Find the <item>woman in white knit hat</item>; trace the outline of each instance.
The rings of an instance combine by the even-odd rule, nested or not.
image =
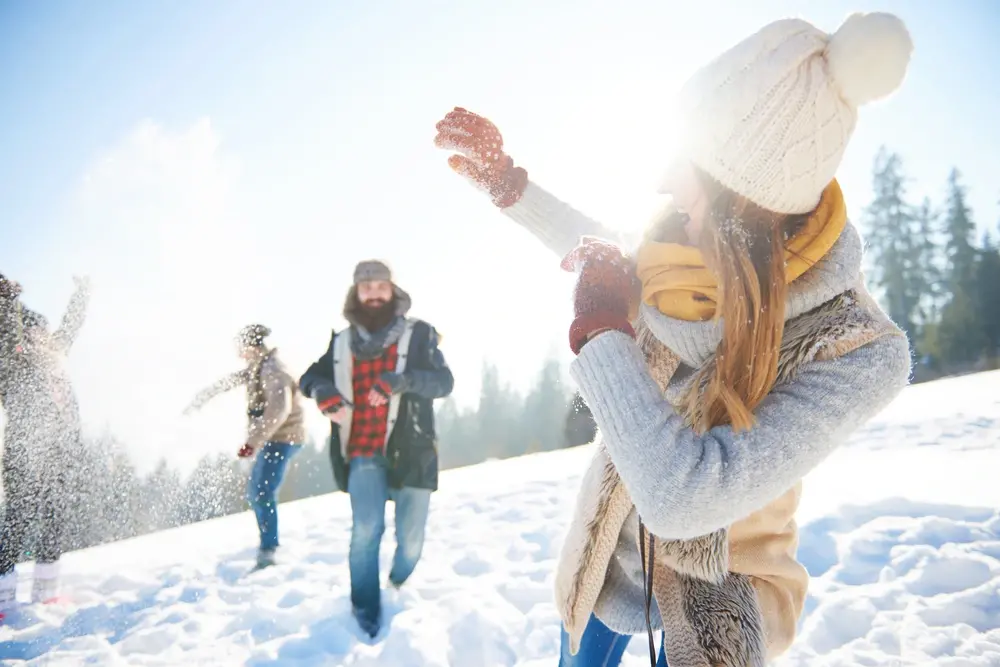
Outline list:
[[[650,662],[655,662],[654,629],[662,636],[659,662],[675,666],[761,666],[791,646],[806,595],[809,575],[796,560],[796,513],[803,477],[899,393],[909,380],[910,360],[907,338],[876,305],[862,284],[860,236],[850,222],[835,174],[855,125],[859,105],[890,95],[903,80],[913,46],[905,26],[893,14],[854,14],[832,36],[797,18],[772,22],[698,71],[680,91],[681,145],[661,188],[672,197],[673,207],[651,225],[637,249],[625,255],[602,227],[541,189],[503,151],[502,138],[492,122],[459,108],[438,124],[437,146],[455,151],[448,164],[490,194],[495,204],[564,257],[563,268],[579,272],[569,343],[577,356],[570,370],[601,431],[601,443],[584,478],[556,574],[556,601],[564,626],[560,665],[617,665],[632,634],[649,633]]]

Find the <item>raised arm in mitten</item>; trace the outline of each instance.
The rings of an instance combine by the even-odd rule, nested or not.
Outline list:
[[[74,280],[76,287],[59,327],[53,334],[52,339],[66,354],[74,343],[86,317],[86,312],[90,297],[90,278],[74,276]]]
[[[511,157],[505,152],[503,137],[495,125],[487,119],[457,106],[437,124],[436,147],[456,152],[448,158],[448,164],[453,170],[490,195],[495,206],[542,241],[546,247],[563,257],[586,235],[611,239],[631,248],[631,243],[619,234],[575,209],[529,180],[526,170],[516,165]]]

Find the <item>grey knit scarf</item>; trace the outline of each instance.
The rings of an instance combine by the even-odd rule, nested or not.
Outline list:
[[[370,332],[360,324],[352,324],[354,334],[351,339],[351,349],[356,360],[369,360],[381,356],[389,347],[398,342],[406,326],[406,321],[404,317],[397,315],[389,325],[374,333]]]

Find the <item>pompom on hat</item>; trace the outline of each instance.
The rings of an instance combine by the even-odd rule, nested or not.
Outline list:
[[[903,82],[914,46],[904,23],[896,16],[885,12],[851,15],[832,36],[801,19],[784,19],[771,23],[714,59],[685,82],[679,95],[680,124],[679,153],[724,186],[773,212],[792,214],[808,213],[816,207],[824,190],[834,178],[857,121],[858,106],[889,96]]]

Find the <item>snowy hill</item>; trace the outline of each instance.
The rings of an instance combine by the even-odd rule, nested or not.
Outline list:
[[[246,578],[254,552],[255,524],[248,513],[70,554],[64,559],[72,604],[20,612],[0,629],[0,659],[5,664],[77,665],[263,665],[555,666],[560,625],[550,597],[553,569],[580,475],[592,451],[587,447],[447,471],[434,498],[425,555],[412,580],[398,594],[387,594],[387,628],[375,643],[362,642],[350,614],[346,553],[350,521],[347,497],[340,493],[282,506],[281,565]],[[800,637],[782,665],[1000,665],[1000,373],[988,373],[912,387],[805,482],[800,553],[814,577]],[[647,665],[641,638],[632,644],[625,665]],[[390,529],[382,549],[387,564],[394,543]]]

